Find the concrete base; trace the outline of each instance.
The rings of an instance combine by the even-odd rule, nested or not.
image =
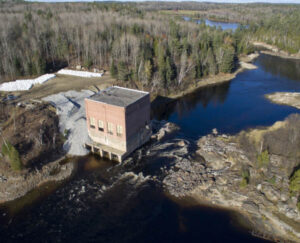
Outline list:
[[[93,142],[89,143],[87,143],[86,142],[85,147],[93,153],[100,155],[100,157],[105,157],[111,160],[117,161],[117,162],[121,163],[127,154],[126,152],[115,149],[105,145]]]
[[[105,157],[111,160],[113,160],[117,161],[121,163],[127,156],[140,147],[146,143],[150,138],[152,133],[151,131],[151,127],[146,127],[142,129],[141,129],[125,143],[126,147],[126,151],[120,150],[107,145],[105,145],[94,140],[92,136],[90,136],[91,140],[91,141],[85,144],[85,147],[93,153],[99,154],[101,157]]]

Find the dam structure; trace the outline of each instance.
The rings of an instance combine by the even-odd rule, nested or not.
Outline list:
[[[85,147],[93,152],[98,154],[102,157],[106,157],[110,159],[120,162],[133,151],[141,146],[149,140],[151,136],[150,113],[150,96],[148,92],[120,87],[118,86],[112,86],[93,95],[85,100],[87,128],[90,141],[85,144]]]

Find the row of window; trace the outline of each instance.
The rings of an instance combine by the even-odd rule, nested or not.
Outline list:
[[[109,122],[107,124],[107,132],[112,135],[114,134],[113,132],[114,128],[113,130],[114,124]],[[116,128],[116,132],[117,136],[122,136],[123,132],[123,127],[121,125],[117,125]],[[104,122],[102,120],[98,120],[98,130],[104,132]],[[90,126],[91,128],[95,128],[96,126],[96,119],[92,117],[90,117]]]

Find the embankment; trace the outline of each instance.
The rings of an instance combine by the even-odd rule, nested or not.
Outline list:
[[[16,105],[3,103],[1,107],[0,117],[1,131],[1,137],[0,146],[2,149],[0,159],[0,203],[13,200],[22,196],[36,187],[46,182],[62,180],[67,178],[71,175],[74,168],[72,164],[66,164],[62,165],[59,158],[63,158],[65,153],[61,150],[65,139],[59,131],[58,118],[52,106],[43,102],[37,101],[35,102],[21,102]]]
[[[266,54],[280,57],[284,58],[293,59],[300,59],[300,53],[292,54],[289,53],[285,51],[279,49],[278,47],[264,43],[265,42],[258,42],[256,41],[252,42],[252,44],[257,47],[261,47],[265,49],[260,52]]]
[[[246,132],[244,131],[235,136],[219,135],[208,135],[199,139],[195,155],[193,158],[184,157],[177,159],[175,163],[169,170],[165,171],[166,175],[163,181],[163,185],[167,192],[176,198],[191,198],[200,205],[209,205],[237,211],[248,217],[257,235],[262,235],[272,241],[281,240],[286,242],[291,241],[300,242],[300,213],[297,207],[298,195],[291,195],[289,189],[290,177],[294,170],[299,166],[297,145],[300,140],[300,115],[292,115],[283,122],[277,122],[273,126],[262,129],[254,129]]]
[[[8,202],[14,200],[23,196],[29,192],[45,183],[52,182],[57,182],[62,181],[70,177],[74,170],[74,163],[61,164],[64,158],[58,160],[44,165],[41,169],[26,173],[5,173],[1,172],[0,177],[0,203]]]
[[[222,73],[215,75],[207,77],[197,81],[196,84],[192,85],[188,87],[183,91],[172,94],[172,93],[168,95],[168,98],[172,99],[176,99],[186,95],[195,91],[198,89],[208,86],[213,85],[219,84],[230,81],[236,77],[237,75],[245,70],[250,69],[254,69],[258,68],[255,65],[251,64],[259,55],[258,53],[253,53],[251,54],[246,56],[240,57],[239,67],[235,72],[231,73]]]

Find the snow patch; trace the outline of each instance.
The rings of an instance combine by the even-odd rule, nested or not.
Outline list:
[[[34,85],[38,84],[42,84],[55,77],[57,75],[53,74],[46,74],[34,79],[18,80],[10,82],[7,82],[0,85],[0,91],[22,91],[31,89]]]
[[[67,69],[60,69],[62,70],[58,71],[58,74],[70,75],[75,76],[90,78],[93,77],[102,77],[103,73],[98,73],[83,71],[78,71]]]

